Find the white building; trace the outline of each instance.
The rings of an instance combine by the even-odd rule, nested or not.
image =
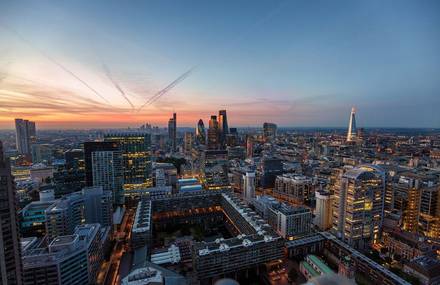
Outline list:
[[[320,191],[316,191],[315,194],[316,201],[315,216],[314,224],[322,230],[326,230],[332,227],[332,197],[330,193],[326,191]]]
[[[255,172],[246,172],[245,176],[244,174],[243,177],[243,197],[246,202],[251,203],[252,201],[255,197]]]

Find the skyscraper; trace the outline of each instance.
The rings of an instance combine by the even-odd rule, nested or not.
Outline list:
[[[229,129],[228,124],[226,110],[220,110],[219,113],[218,121],[219,125],[219,131],[220,143],[223,147],[224,146],[226,141],[226,137],[229,133]]]
[[[380,237],[384,213],[385,175],[383,171],[378,167],[371,165],[364,165],[348,170],[342,174],[336,182],[334,186],[333,215],[333,231],[336,236],[351,246],[358,248],[364,248],[372,242],[376,242]]]
[[[168,124],[169,141],[171,142],[171,147],[173,152],[176,152],[177,147],[176,142],[177,144],[177,122],[176,113],[173,113],[173,118],[170,118]]]
[[[36,129],[35,122],[30,121],[21,119],[15,119],[16,135],[16,146],[18,153],[23,154],[30,155],[31,153],[31,144],[35,142],[36,140]]]
[[[348,130],[347,135],[347,141],[349,142],[353,141],[356,137],[357,132],[356,129],[355,110],[356,112],[355,107],[352,107],[352,109],[350,115]]]
[[[112,191],[113,195],[113,200],[115,204],[123,204],[124,199],[123,186],[124,181],[122,152],[117,142],[85,142],[84,145],[85,169],[86,175],[86,186],[102,186],[104,191]]]
[[[253,156],[253,140],[252,136],[248,135],[247,134],[246,143],[246,154],[247,158],[252,158]]]
[[[21,251],[19,238],[17,212],[16,211],[16,203],[13,178],[11,174],[11,170],[9,160],[4,157],[2,143],[0,140],[0,222],[0,279],[2,284],[18,284],[16,285],[22,284],[22,274]]]
[[[277,125],[273,123],[271,123],[265,122],[263,125],[263,135],[265,140],[276,137],[277,133]]]
[[[191,132],[185,132],[184,137],[184,150],[185,154],[191,154],[193,143],[193,133]]]
[[[208,149],[218,149],[219,147],[219,125],[217,120],[217,116],[213,115],[212,114],[210,121],[209,120],[208,139]]]
[[[206,133],[203,121],[201,118],[198,122],[196,130],[196,140],[198,144],[205,145],[206,143]]]
[[[123,161],[124,185],[124,189],[144,188],[152,186],[152,165],[151,142],[151,136],[149,133],[141,132],[126,132],[122,133],[106,134],[103,141],[113,142],[117,143],[122,153]]]

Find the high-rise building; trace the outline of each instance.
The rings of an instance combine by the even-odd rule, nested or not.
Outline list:
[[[363,165],[348,170],[340,176],[335,185],[334,189],[333,212],[333,227],[332,229],[336,236],[351,246],[358,248],[364,248],[371,243],[377,242],[380,237],[381,233],[384,212],[385,176],[384,172],[378,167],[371,165]]]
[[[74,232],[76,226],[85,223],[85,207],[84,198],[81,192],[76,192],[65,196],[61,199],[56,201],[45,211],[46,215],[46,232],[48,236],[51,240],[59,236],[66,235],[72,235]]]
[[[65,163],[58,163],[54,164],[55,170],[53,174],[53,181],[55,185],[55,198],[60,198],[64,195],[75,192],[80,191],[85,185],[85,166],[84,153],[83,149],[72,149],[64,152],[64,157]]]
[[[213,149],[211,150],[219,149],[220,145],[219,129],[219,125],[217,120],[217,116],[213,115],[212,115],[210,120],[209,123],[208,135],[208,139],[207,146],[208,144],[208,149]]]
[[[15,119],[16,137],[16,146],[18,153],[23,154],[30,155],[31,153],[31,144],[36,142],[36,131],[35,122],[34,122],[27,120],[19,119]]]
[[[22,274],[21,251],[19,237],[19,232],[15,194],[14,183],[9,160],[4,157],[2,142],[0,140],[0,222],[0,276],[1,284],[7,284],[18,285],[22,284]]]
[[[330,229],[332,225],[332,197],[330,193],[330,192],[325,191],[321,190],[315,192],[316,203],[314,224],[320,229],[324,231]]]
[[[168,126],[169,142],[170,140],[172,151],[175,152],[176,152],[177,148],[177,122],[176,113],[173,113],[173,117],[169,119]]]
[[[115,204],[123,204],[124,200],[123,186],[124,182],[123,162],[122,155],[119,144],[115,142],[108,141],[106,142],[88,142],[84,143],[85,168],[86,176],[86,186],[102,186],[104,191],[111,191],[113,194],[113,200]]]
[[[193,143],[193,133],[189,132],[185,132],[184,137],[184,150],[185,154],[191,154]]]
[[[124,189],[127,190],[139,188],[146,188],[152,186],[152,164],[151,141],[151,135],[144,132],[130,132],[128,133],[118,133],[105,135],[104,140],[105,141],[113,142],[118,144],[121,151],[122,151],[124,180]]]
[[[82,194],[84,198],[85,212],[84,214],[85,218],[85,222],[89,224],[98,223],[104,227],[111,227],[113,223],[113,210],[112,206],[113,202],[112,195],[111,191],[103,191],[102,186],[96,186],[94,187],[86,187],[82,190]]]
[[[265,122],[263,125],[263,135],[265,140],[276,137],[277,133],[277,125],[273,123],[271,123]]]
[[[353,106],[350,114],[348,130],[347,135],[347,141],[350,142],[356,139],[357,132],[356,127],[355,113],[356,111],[354,107]]]
[[[53,145],[49,144],[33,144],[31,147],[32,161],[33,163],[50,162],[51,162],[52,157]]]
[[[246,139],[246,154],[247,158],[252,158],[253,156],[253,140],[252,136],[250,136],[248,135]]]
[[[203,121],[201,118],[198,122],[196,130],[196,142],[201,145],[205,145],[206,143],[206,133]]]
[[[252,201],[255,197],[255,189],[256,185],[255,176],[255,172],[246,172],[245,176],[244,174],[243,177],[243,197],[246,202],[251,203]]]
[[[227,118],[226,110],[221,110],[220,109],[218,118],[219,130],[220,143],[223,147],[225,145],[226,141],[226,137],[229,133],[229,128]]]

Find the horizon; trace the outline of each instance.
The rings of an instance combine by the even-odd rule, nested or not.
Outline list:
[[[201,117],[206,124],[210,115],[226,108],[231,125],[241,127],[262,125],[265,121],[288,127],[312,127],[323,125],[331,128],[347,126],[352,105],[357,109],[358,125],[367,128],[440,128],[440,87],[437,77],[440,72],[440,1],[358,2],[341,0],[336,2],[242,1],[211,2],[195,1],[191,5],[170,1],[151,1],[126,4],[113,1],[38,2],[4,1],[0,4],[0,129],[14,128],[14,117],[36,121],[38,129],[67,129],[135,127],[145,123],[164,127],[175,110],[180,126],[194,126]]]

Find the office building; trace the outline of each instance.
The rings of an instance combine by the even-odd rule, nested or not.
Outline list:
[[[231,188],[229,181],[228,172],[228,161],[227,157],[228,153],[224,150],[207,150],[203,152],[202,163],[202,182],[205,189],[214,190],[229,188]]]
[[[311,230],[312,216],[310,209],[303,207],[294,207],[287,204],[278,202],[275,198],[267,195],[259,196],[253,200],[253,204],[256,210],[278,234],[284,238],[289,239],[293,239],[303,235],[309,234]]]
[[[192,151],[193,143],[193,133],[189,132],[185,132],[184,137],[184,153],[188,155],[190,155]]]
[[[46,210],[46,232],[48,236],[51,240],[59,236],[68,235],[72,235],[74,232],[76,226],[85,223],[85,207],[84,198],[81,192],[76,192],[65,196],[58,200],[47,209]]]
[[[0,279],[2,284],[14,285],[18,285],[22,284],[22,274],[21,251],[19,238],[19,231],[15,193],[15,188],[9,160],[4,157],[2,142],[0,140],[0,222],[0,247],[1,251],[0,258]]]
[[[261,160],[260,164],[257,170],[257,177],[259,177],[261,187],[265,188],[269,188],[274,187],[276,178],[277,176],[282,174],[283,172],[283,167],[282,160],[278,158],[265,156]]]
[[[213,115],[210,120],[209,123],[208,133],[207,140],[207,145],[208,149],[215,150],[220,148],[220,141],[219,124],[217,120],[217,116]]]
[[[244,199],[247,203],[251,203],[252,201],[255,197],[255,191],[256,185],[255,172],[246,172],[245,176],[244,174],[243,177],[243,197]]]
[[[229,129],[227,117],[226,110],[220,110],[219,113],[218,119],[220,143],[223,147],[226,143],[226,138],[229,133]]]
[[[16,147],[19,154],[31,155],[31,145],[36,142],[36,131],[35,122],[34,122],[27,120],[19,119],[15,119],[16,137]]]
[[[315,192],[316,205],[315,212],[315,216],[314,223],[319,229],[324,231],[330,229],[332,226],[332,196],[329,191],[320,190]]]
[[[64,154],[64,161],[60,160],[53,163],[54,169],[53,177],[53,181],[55,186],[55,198],[60,198],[64,195],[75,192],[80,191],[85,185],[85,168],[84,149],[69,149]]]
[[[104,191],[111,191],[113,194],[113,200],[115,204],[123,204],[124,199],[123,192],[124,175],[123,166],[122,153],[118,144],[119,143],[107,141],[108,142],[88,142],[84,143],[85,168],[86,178],[86,186],[102,186]]]
[[[356,111],[354,107],[353,107],[350,114],[348,129],[347,134],[347,142],[355,141],[357,132],[356,128],[356,124],[355,113]]]
[[[46,233],[46,211],[50,206],[54,204],[54,199],[50,201],[34,201],[25,206],[21,211],[20,231],[22,235],[26,237],[33,236],[44,236]]]
[[[249,136],[249,134],[246,138],[246,157],[248,158],[252,158],[253,156],[253,140],[252,136]]]
[[[111,227],[113,223],[113,210],[112,203],[113,205],[112,195],[111,191],[104,191],[102,186],[94,186],[92,187],[86,187],[82,189],[82,193],[84,200],[84,205],[85,211],[84,216],[86,224],[91,224],[98,223],[104,227]]]
[[[371,165],[362,165],[348,170],[339,177],[334,188],[333,213],[333,225],[332,229],[336,236],[354,248],[363,248],[372,243],[376,243],[381,236],[382,224],[384,212],[384,202],[385,188],[384,173],[379,167]]]
[[[281,198],[290,202],[301,204],[309,202],[313,199],[315,190],[315,184],[311,178],[301,175],[294,174],[288,173],[290,174],[285,174],[276,176],[275,183],[274,192],[275,196],[279,196]]]
[[[45,162],[47,163],[52,161],[53,144],[33,144],[31,146],[32,162],[35,163],[40,163]]]
[[[23,252],[23,285],[29,285],[39,284],[52,285],[66,284],[77,285],[89,284],[88,259],[87,247],[77,234],[72,235],[67,235],[54,238],[47,247],[41,246],[27,250]]]
[[[177,122],[176,113],[173,113],[173,117],[169,119],[168,124],[168,137],[171,147],[172,152],[176,152],[177,148]]]
[[[152,187],[152,164],[151,141],[151,135],[143,132],[128,132],[126,133],[117,133],[105,135],[104,140],[106,142],[110,142],[117,143],[122,153],[123,163],[122,167],[124,179],[124,189],[126,190],[138,188]]]
[[[104,260],[103,245],[104,245],[106,236],[103,233],[100,223],[95,223],[91,224],[86,224],[77,226],[75,230],[75,235],[78,235],[79,241],[83,243],[86,249],[87,253],[87,262],[88,276],[89,284],[96,284],[96,282],[101,264]]]
[[[276,137],[277,133],[277,125],[273,123],[271,123],[265,122],[263,125],[263,136],[266,141],[269,139],[274,138]]]
[[[206,143],[206,132],[203,121],[201,118],[198,122],[196,129],[196,142],[201,145],[205,145]]]

